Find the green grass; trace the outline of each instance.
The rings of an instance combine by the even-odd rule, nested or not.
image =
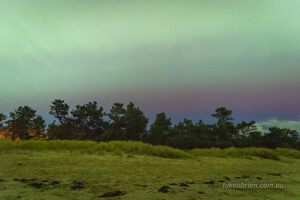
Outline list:
[[[189,152],[194,156],[201,157],[205,156],[206,157],[214,157],[225,158],[229,157],[242,158],[246,158],[257,157],[265,159],[276,160],[280,160],[280,157],[288,157],[298,159],[300,159],[300,151],[293,149],[289,149],[279,148],[275,149],[257,148],[240,148],[230,147],[232,148],[221,149],[217,148],[203,149],[194,149]]]
[[[50,200],[54,199],[69,200],[84,200],[104,199],[100,197],[107,193],[114,193],[122,196],[107,198],[108,199],[176,199],[180,200],[191,199],[220,199],[224,200],[245,199],[299,199],[300,177],[299,167],[300,163],[300,152],[292,149],[236,148],[220,149],[216,148],[206,149],[196,149],[189,151],[184,151],[164,146],[155,146],[138,142],[102,142],[98,143],[90,141],[25,141],[15,142],[7,140],[0,140],[0,199],[7,200]],[[225,180],[225,183],[284,184],[284,189],[227,189],[222,187]],[[164,185],[169,187],[167,194],[159,191]],[[212,180],[214,184],[204,184]]]
[[[127,141],[121,141],[101,142],[99,143],[91,141],[81,141],[61,140],[43,141],[31,140],[15,142],[8,140],[0,140],[0,151],[22,150],[39,151],[51,150],[60,151],[77,151],[82,153],[97,154],[102,154],[108,152],[122,156],[123,154],[148,155],[164,158],[175,158],[188,159],[200,157],[212,157],[225,158],[230,157],[251,159],[252,157],[256,157],[273,160],[280,160],[281,156],[300,159],[300,151],[292,149],[288,149],[280,148],[276,149],[256,148],[237,148],[233,147],[224,149],[215,148],[205,149],[194,149],[189,151],[185,151],[165,146],[155,146],[141,142]]]
[[[238,148],[230,147],[232,148],[222,149],[217,148],[205,149],[195,149],[189,152],[193,155],[196,156],[220,157],[224,158],[228,157],[245,158],[250,158],[253,156],[262,158],[267,159],[276,160],[280,160],[279,156],[277,156],[281,154],[276,154],[275,150],[268,149],[262,148]]]
[[[83,153],[79,151],[67,151],[62,149],[58,151],[49,150],[40,147],[34,150],[18,143],[18,149],[11,149],[7,151],[0,151],[0,200],[76,200],[115,199],[129,200],[142,199],[156,200],[160,199],[185,200],[211,199],[234,200],[269,199],[278,200],[298,200],[300,195],[299,189],[300,185],[299,159],[283,157],[281,161],[257,158],[246,159],[231,157],[218,158],[214,157],[200,157],[189,159],[162,158],[149,155],[140,155],[123,153],[122,156],[109,152],[98,154]],[[284,189],[225,189],[220,181],[236,183],[249,183],[260,184],[271,183],[284,185]],[[108,198],[100,198],[103,194],[120,191],[123,196]],[[169,186],[168,193],[163,193],[158,191],[164,186]],[[214,181],[211,185],[204,183]]]
[[[65,151],[79,151],[83,153],[99,154],[109,152],[121,155],[124,153],[127,154],[146,155],[150,155],[158,157],[167,158],[191,158],[192,155],[184,151],[165,146],[155,146],[139,142],[128,141],[128,142],[115,141],[107,142],[101,142],[99,143],[91,141],[79,141],[61,140],[45,141],[29,140],[25,141],[15,142],[8,140],[0,140],[0,151],[21,150],[42,151],[46,150]]]
[[[300,159],[300,151],[298,150],[293,149],[277,148],[275,152],[276,154],[280,156],[284,156],[297,159]]]

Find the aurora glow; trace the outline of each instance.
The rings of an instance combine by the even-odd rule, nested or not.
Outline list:
[[[38,110],[46,117],[50,102],[55,98],[62,98],[72,105],[84,103],[90,100],[96,100],[108,110],[113,102],[135,102],[150,117],[159,112],[164,111],[176,120],[180,120],[184,117],[211,121],[210,115],[217,106],[226,106],[233,110],[236,119],[252,119],[260,121],[272,118],[284,120],[298,120],[300,111],[300,19],[300,0],[291,0],[213,1],[209,0],[189,1],[157,1],[111,0],[107,1],[93,0],[0,0],[0,111],[8,113],[19,105],[27,104]]]

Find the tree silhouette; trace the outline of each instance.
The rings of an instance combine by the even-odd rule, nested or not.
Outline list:
[[[294,137],[294,136],[296,133],[296,131],[295,130],[287,129],[283,129],[276,127],[271,127],[270,129],[269,127],[269,132],[264,135],[264,145],[268,147],[269,148],[284,147],[288,147],[289,145],[287,144],[291,144],[296,143],[299,138]]]
[[[44,134],[45,128],[46,127],[45,120],[39,115],[34,119],[32,121],[32,127],[35,133],[35,137],[38,138],[44,138],[45,136],[45,132]]]
[[[147,136],[146,141],[151,143],[152,144],[160,145],[164,144],[167,136],[170,132],[172,123],[171,120],[171,118],[167,118],[165,114],[166,113],[160,113],[156,115],[156,118],[153,124],[151,125],[149,133]]]
[[[108,140],[119,140],[123,139],[124,135],[125,125],[125,119],[124,117],[126,110],[123,103],[114,103],[110,111],[110,113],[108,113],[108,116],[111,121],[111,122],[108,129],[105,131],[103,139],[107,141]]]
[[[69,110],[70,108],[68,104],[66,104],[64,100],[57,99],[53,101],[51,107],[50,105],[50,109],[49,114],[53,116],[57,119],[58,119],[60,123],[58,126],[54,120],[48,127],[48,139],[74,139],[74,128],[72,124],[72,121],[69,115]]]
[[[236,127],[239,132],[242,136],[249,136],[250,133],[257,130],[257,126],[256,128],[255,124],[257,122],[253,121],[252,121],[248,123],[244,121],[241,121],[243,122],[237,124]]]
[[[3,127],[3,121],[6,120],[6,116],[4,114],[0,113],[0,129],[4,128]]]
[[[105,140],[141,140],[143,135],[146,133],[146,129],[148,122],[148,120],[143,113],[138,107],[135,107],[134,103],[130,102],[125,109],[123,104],[121,103],[114,103],[109,114],[108,115],[112,122],[110,125],[109,129],[105,132],[104,136]]]
[[[60,124],[63,124],[67,122],[69,111],[69,105],[66,104],[64,100],[57,99],[53,101],[51,107],[50,105],[50,110],[49,114],[53,116],[59,120]]]
[[[124,104],[122,103],[114,103],[114,104],[111,109],[109,114],[108,115],[111,120],[112,120],[114,124],[117,124],[121,126],[123,123],[123,118],[126,111],[124,108]]]
[[[77,139],[88,139],[92,140],[93,139],[98,141],[100,140],[103,133],[108,127],[109,124],[103,119],[105,115],[103,107],[98,107],[97,102],[88,102],[90,103],[80,106],[82,105],[77,105],[75,110],[72,110],[71,113],[73,117],[73,123],[75,130]]]
[[[218,123],[217,123],[219,127],[226,127],[226,125],[232,121],[233,121],[232,112],[232,111],[227,109],[224,107],[219,107],[221,108],[217,108],[214,114],[212,114],[212,116],[218,119]]]
[[[233,137],[236,133],[235,132],[235,127],[233,123],[230,121],[233,121],[232,112],[232,111],[227,109],[224,107],[219,107],[221,108],[217,108],[214,114],[212,114],[212,116],[218,119],[216,130],[215,129],[216,142],[218,146],[225,147],[231,146],[233,141],[232,142]]]
[[[26,139],[30,139],[31,137],[29,133],[29,130],[34,128],[33,125],[33,121],[36,116],[36,111],[31,108],[27,106],[23,106],[25,107],[19,107],[15,112],[11,112],[10,115],[10,120],[6,123],[8,123],[9,130],[11,131],[12,135],[12,140],[16,140],[18,138],[17,137],[22,140]]]
[[[130,102],[127,106],[126,112],[125,112],[124,116],[125,126],[125,130],[124,139],[129,140],[141,140],[142,136],[146,133],[146,129],[148,122],[148,118],[146,118],[143,112],[137,107],[135,107],[134,103]]]
[[[257,132],[257,128],[255,125],[256,122],[254,121],[252,121],[248,123],[244,121],[241,121],[243,122],[237,124],[236,127],[236,129],[234,137],[236,146],[250,146],[253,141],[249,139],[253,136],[255,136],[254,132],[255,134]]]

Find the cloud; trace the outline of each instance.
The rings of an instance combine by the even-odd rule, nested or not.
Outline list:
[[[274,119],[270,119],[265,121],[259,122],[256,124],[259,130],[265,131],[269,129],[271,127],[288,128],[294,130],[298,130],[296,131],[300,132],[300,120],[296,121],[290,120],[279,120],[275,118]]]

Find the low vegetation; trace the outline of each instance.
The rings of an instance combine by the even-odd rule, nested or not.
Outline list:
[[[44,141],[30,140],[24,141],[14,142],[10,140],[0,140],[0,151],[19,150],[44,151],[44,150],[67,151],[78,151],[84,153],[90,153],[99,154],[109,152],[116,154],[125,154],[146,155],[150,155],[165,158],[190,158],[191,156],[190,154],[184,151],[165,146],[155,146],[139,142],[130,141],[126,142],[119,141],[103,142],[98,143],[91,141],[74,141],[66,140]]]
[[[275,154],[275,150],[266,149],[262,148],[235,148],[231,147],[233,148],[222,149],[222,150],[217,148],[205,149],[195,149],[189,152],[191,153],[191,154],[196,156],[217,157],[224,158],[228,157],[245,158],[250,158],[253,156],[262,158],[267,159],[278,160],[280,159],[276,153]]]
[[[0,151],[24,150],[37,151],[53,150],[56,151],[75,151],[83,153],[96,154],[111,153],[119,155],[125,154],[142,155],[147,155],[165,158],[175,158],[186,159],[202,157],[215,157],[224,158],[228,157],[243,158],[248,158],[257,157],[265,159],[280,160],[280,156],[290,157],[291,158],[300,159],[300,151],[292,149],[288,149],[280,148],[276,149],[256,148],[237,148],[233,147],[224,149],[217,148],[203,149],[194,149],[189,151],[185,151],[165,146],[159,146],[131,141],[115,141],[105,142],[83,141],[60,140],[46,141],[31,140],[15,142],[10,140],[2,140],[0,142]]]

